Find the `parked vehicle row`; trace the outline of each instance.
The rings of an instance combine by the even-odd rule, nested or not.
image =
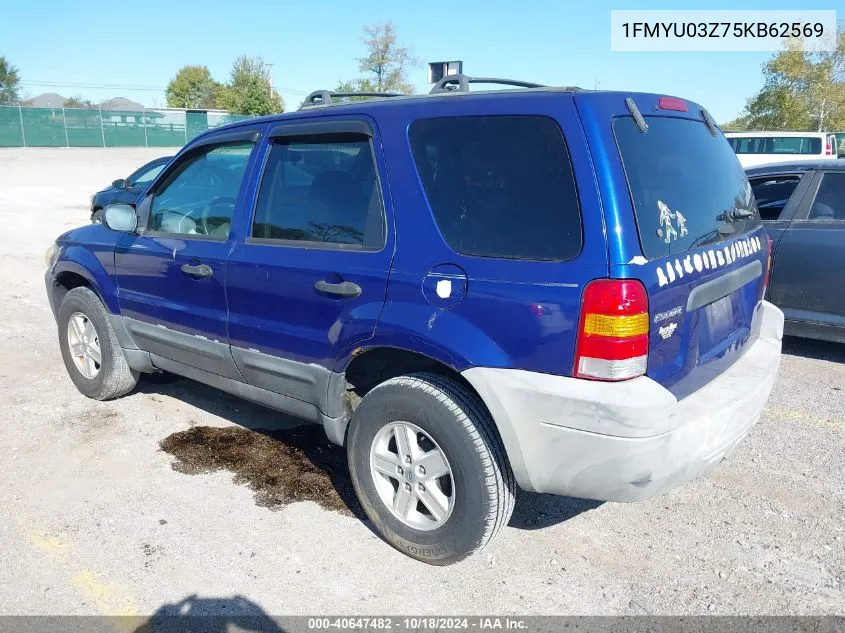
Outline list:
[[[789,160],[836,160],[838,151],[836,134],[820,132],[764,132],[727,132],[725,135],[735,152],[742,166],[746,168]]]
[[[300,111],[222,126],[193,139],[157,175],[134,205],[106,206],[102,221],[62,234],[47,255],[46,286],[67,371],[81,393],[99,400],[130,393],[142,372],[170,371],[323,425],[330,440],[347,448],[351,477],[363,508],[387,542],[409,555],[432,564],[450,564],[482,549],[510,520],[516,489],[611,501],[645,500],[708,472],[736,447],[757,420],[774,383],[780,359],[783,313],[765,299],[770,247],[749,182],[727,141],[705,109],[693,102],[654,94],[580,91],[496,79],[519,90],[470,92],[471,77],[443,78],[430,95],[333,104],[331,92],[314,92]]]

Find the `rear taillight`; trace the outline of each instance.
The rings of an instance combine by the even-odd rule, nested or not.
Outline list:
[[[644,286],[637,280],[622,280],[603,279],[590,282],[584,290],[574,366],[575,377],[611,381],[624,380],[645,374],[647,365],[649,321],[648,312],[648,298]]]
[[[767,288],[770,282],[772,266],[772,256],[773,244],[771,239],[767,234],[766,238],[767,242],[767,255],[766,270],[764,276],[764,280],[761,291],[760,300],[765,299]]]
[[[826,149],[825,154],[829,156],[833,154],[833,148],[832,144],[831,139],[830,137],[827,138]]]

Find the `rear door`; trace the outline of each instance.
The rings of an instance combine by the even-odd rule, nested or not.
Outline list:
[[[263,171],[252,215],[248,214],[238,232],[246,238],[238,241],[227,263],[227,289],[232,353],[238,367],[249,383],[320,407],[324,413],[337,416],[340,412],[327,410],[327,392],[332,366],[343,351],[372,336],[384,303],[394,243],[387,219],[390,206],[382,193],[384,167],[376,127],[371,120],[364,118],[320,118],[310,122],[294,121],[280,124],[271,130],[265,147]]]
[[[728,142],[714,124],[708,125],[700,106],[680,100],[640,94],[634,97],[640,113],[645,113],[642,127],[618,97],[611,103],[584,95],[582,109],[587,124],[601,127],[595,141],[604,146],[598,151],[614,158],[604,171],[606,196],[605,211],[611,242],[611,277],[640,279],[648,291],[650,312],[650,342],[647,374],[681,398],[711,380],[735,360],[753,337],[753,322],[762,289],[768,248],[751,187]]]
[[[817,174],[776,251],[773,265],[771,295],[772,301],[783,310],[788,320],[821,323],[841,326],[845,325],[845,251],[845,171],[824,171]]]

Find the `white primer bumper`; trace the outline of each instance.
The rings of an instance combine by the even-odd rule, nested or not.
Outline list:
[[[638,501],[660,494],[709,471],[730,453],[756,423],[774,385],[779,364],[783,331],[783,312],[764,300],[756,309],[751,335],[752,344],[735,363],[699,390],[678,401],[672,393],[646,376],[618,383],[598,382],[512,369],[472,368],[462,373],[483,398],[499,430],[519,486],[531,491],[610,501]]]

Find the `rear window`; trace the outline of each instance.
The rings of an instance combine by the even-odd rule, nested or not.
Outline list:
[[[779,137],[732,137],[728,139],[731,146],[737,154],[764,154],[805,155],[817,155],[822,153],[822,139],[818,137]]]
[[[649,126],[647,132],[641,134],[632,116],[615,118],[613,128],[626,174],[644,256],[651,259],[678,253],[709,244],[714,244],[751,230],[760,225],[760,218],[750,185],[730,146],[721,134],[713,137],[703,121],[688,119],[650,116],[645,117]],[[751,218],[726,221],[724,214],[736,210],[751,212]]]
[[[409,134],[414,159],[433,215],[447,243],[457,252],[477,256],[542,260],[567,260],[580,253],[582,240],[581,221],[576,188],[568,153],[560,128],[552,119],[540,116],[478,116],[423,119],[411,123]]]

